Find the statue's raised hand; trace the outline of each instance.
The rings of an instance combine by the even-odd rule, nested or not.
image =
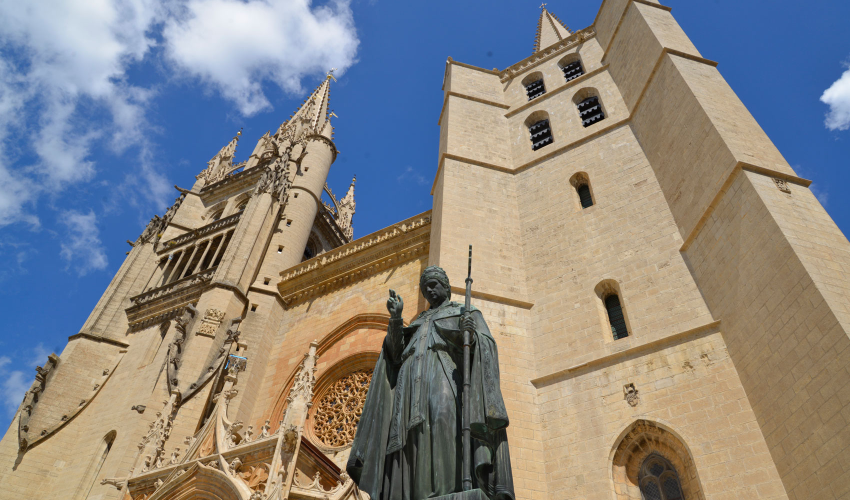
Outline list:
[[[391,289],[389,292],[389,297],[387,303],[387,308],[390,314],[393,319],[401,319],[402,315],[403,307],[403,301],[401,297],[395,291]]]

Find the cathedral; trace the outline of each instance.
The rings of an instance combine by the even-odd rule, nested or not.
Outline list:
[[[388,325],[388,289],[405,298],[404,325],[428,307],[419,290],[419,275],[431,264],[446,269],[456,299],[464,294],[469,244],[474,250],[472,302],[482,313],[498,346],[501,389],[510,423],[507,434],[516,500],[657,500],[850,499],[850,385],[841,382],[850,369],[850,243],[719,73],[716,62],[701,57],[668,8],[655,0],[603,0],[592,26],[573,31],[543,6],[530,56],[504,69],[485,69],[448,58],[444,68],[438,163],[434,167],[432,209],[354,240],[355,182],[339,197],[325,183],[337,153],[328,105],[334,80],[330,73],[288,121],[259,138],[246,162],[233,162],[240,133],[212,158],[166,212],[150,221],[82,327],[61,352],[45,359],[0,444],[0,498],[83,500],[369,500],[346,472],[348,456]]]

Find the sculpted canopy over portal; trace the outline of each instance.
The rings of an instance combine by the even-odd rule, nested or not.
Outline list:
[[[465,315],[464,306],[450,300],[450,287],[447,275],[440,267],[431,266],[424,271],[420,280],[420,289],[430,306],[405,328],[402,321],[403,299],[391,289],[387,305],[391,318],[380,356],[376,365],[347,466],[347,472],[373,500],[421,500],[461,492],[463,473],[461,420],[463,381],[463,330],[471,331],[470,397],[469,414],[472,439],[470,471],[474,488],[480,489],[492,500],[513,500],[514,495],[506,430],[509,422],[499,384],[499,368],[496,344],[480,311],[472,307]]]

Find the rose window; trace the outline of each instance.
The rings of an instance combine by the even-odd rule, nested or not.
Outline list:
[[[316,437],[324,444],[331,447],[340,447],[348,445],[353,441],[356,429],[362,412],[373,370],[360,370],[351,373],[333,383],[328,389],[318,404],[313,423],[313,430]]]

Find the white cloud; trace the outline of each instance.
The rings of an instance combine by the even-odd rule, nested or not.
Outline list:
[[[825,120],[825,126],[831,130],[846,130],[850,129],[850,69],[848,69],[821,95],[820,100],[830,107]]]
[[[312,8],[310,0],[188,0],[175,18],[168,19],[163,34],[168,55],[175,64],[219,91],[227,98],[235,102],[242,114],[250,115],[272,107],[262,89],[263,82],[268,81],[291,93],[302,93],[301,80],[304,76],[323,73],[333,67],[343,71],[354,63],[358,44],[352,13],[347,0],[336,0],[325,6]]]
[[[423,175],[410,166],[407,166],[405,170],[397,178],[398,183],[414,183],[421,186],[427,186],[429,183],[428,179]]]
[[[67,261],[69,267],[73,266],[81,277],[92,270],[103,270],[108,264],[108,260],[101,242],[97,225],[97,217],[91,209],[88,214],[72,211],[66,211],[59,219],[67,227],[67,234],[60,246],[60,256]]]
[[[13,417],[21,403],[27,390],[29,389],[34,379],[34,373],[28,376],[24,371],[10,368],[12,361],[10,357],[6,356],[0,356],[0,379],[4,380],[0,386],[0,404],[4,408],[7,418]],[[32,351],[30,361],[23,363],[27,367],[43,366],[47,361],[47,357],[50,352],[44,348],[43,344],[39,343]]]
[[[23,371],[17,370],[11,370],[7,367],[11,362],[10,358],[3,355],[0,359],[0,376],[3,380],[2,386],[0,386],[0,401],[6,413],[7,417],[11,418],[15,414],[23,399],[24,395],[29,388],[30,384],[26,379]]]
[[[141,197],[159,208],[170,203],[169,183],[158,170],[146,110],[162,82],[153,82],[148,89],[132,82],[127,69],[149,57],[165,56],[165,71],[180,80],[196,80],[234,103],[242,114],[249,115],[271,106],[261,87],[270,83],[289,93],[302,93],[301,79],[309,75],[322,74],[333,66],[342,71],[353,65],[358,44],[349,0],[331,0],[329,4],[316,7],[308,0],[112,0],[0,0],[0,121],[0,153],[7,160],[0,170],[0,226],[22,221],[38,224],[32,210],[41,194],[60,192],[68,186],[93,181],[98,169],[91,157],[92,147],[103,140],[118,154],[135,145],[140,152],[136,165],[128,165],[123,189],[142,192]],[[31,147],[36,159],[22,152]]]

